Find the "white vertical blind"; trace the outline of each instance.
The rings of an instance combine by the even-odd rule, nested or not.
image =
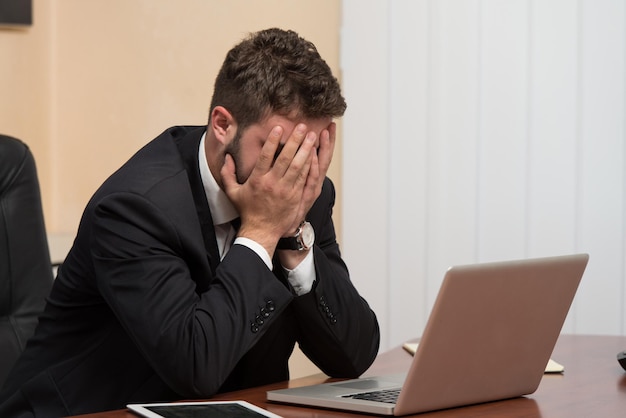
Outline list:
[[[388,101],[388,63],[389,47],[388,3],[378,0],[363,0],[352,3],[353,11],[343,15],[341,66],[343,74],[342,81],[345,94],[350,102],[342,124],[344,132],[351,131],[350,137],[342,135],[344,148],[353,153],[353,157],[342,160],[342,171],[354,174],[343,178],[342,197],[348,207],[343,209],[342,222],[345,231],[352,231],[350,239],[355,245],[346,245],[350,250],[350,272],[361,293],[366,296],[382,322],[386,320],[390,284],[388,266],[388,223],[389,209],[388,172]],[[389,341],[388,327],[381,325],[381,341]],[[376,218],[377,222],[363,221]]]
[[[626,290],[626,106],[626,9],[624,0],[343,0],[342,77],[348,108],[343,124],[343,252],[356,284],[380,317],[384,349],[421,334],[444,273],[449,265],[580,252],[590,253],[590,263],[563,332],[599,334],[625,334]]]

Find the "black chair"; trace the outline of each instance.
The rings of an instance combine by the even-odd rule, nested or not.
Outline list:
[[[27,340],[33,334],[53,281],[52,270],[42,209],[40,191],[35,162],[32,153],[26,144],[12,137],[0,135],[0,387],[2,386],[9,372],[24,348]]]

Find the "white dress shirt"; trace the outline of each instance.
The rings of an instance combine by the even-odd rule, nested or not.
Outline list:
[[[201,178],[209,206],[214,225],[220,257],[222,260],[232,245],[244,245],[254,251],[264,262],[271,271],[273,267],[272,260],[265,248],[255,241],[244,237],[235,238],[236,232],[231,224],[232,220],[236,219],[239,215],[225,193],[218,185],[209,168],[205,151],[206,131],[200,142],[198,157]],[[284,268],[288,281],[296,295],[303,295],[310,291],[316,278],[312,248],[302,262],[292,270]]]

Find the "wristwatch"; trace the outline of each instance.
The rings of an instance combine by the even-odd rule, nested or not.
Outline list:
[[[308,221],[303,221],[298,228],[294,236],[281,238],[278,242],[277,249],[285,249],[303,251],[310,249],[314,245],[315,235],[312,225]]]

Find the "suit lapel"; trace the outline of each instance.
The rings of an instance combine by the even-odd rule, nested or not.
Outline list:
[[[208,203],[202,182],[198,162],[198,151],[202,135],[205,130],[197,129],[176,141],[178,147],[183,158],[191,187],[196,209],[199,219],[203,238],[209,261],[213,275],[215,275],[215,271],[220,260],[218,246],[216,240],[214,227]]]

